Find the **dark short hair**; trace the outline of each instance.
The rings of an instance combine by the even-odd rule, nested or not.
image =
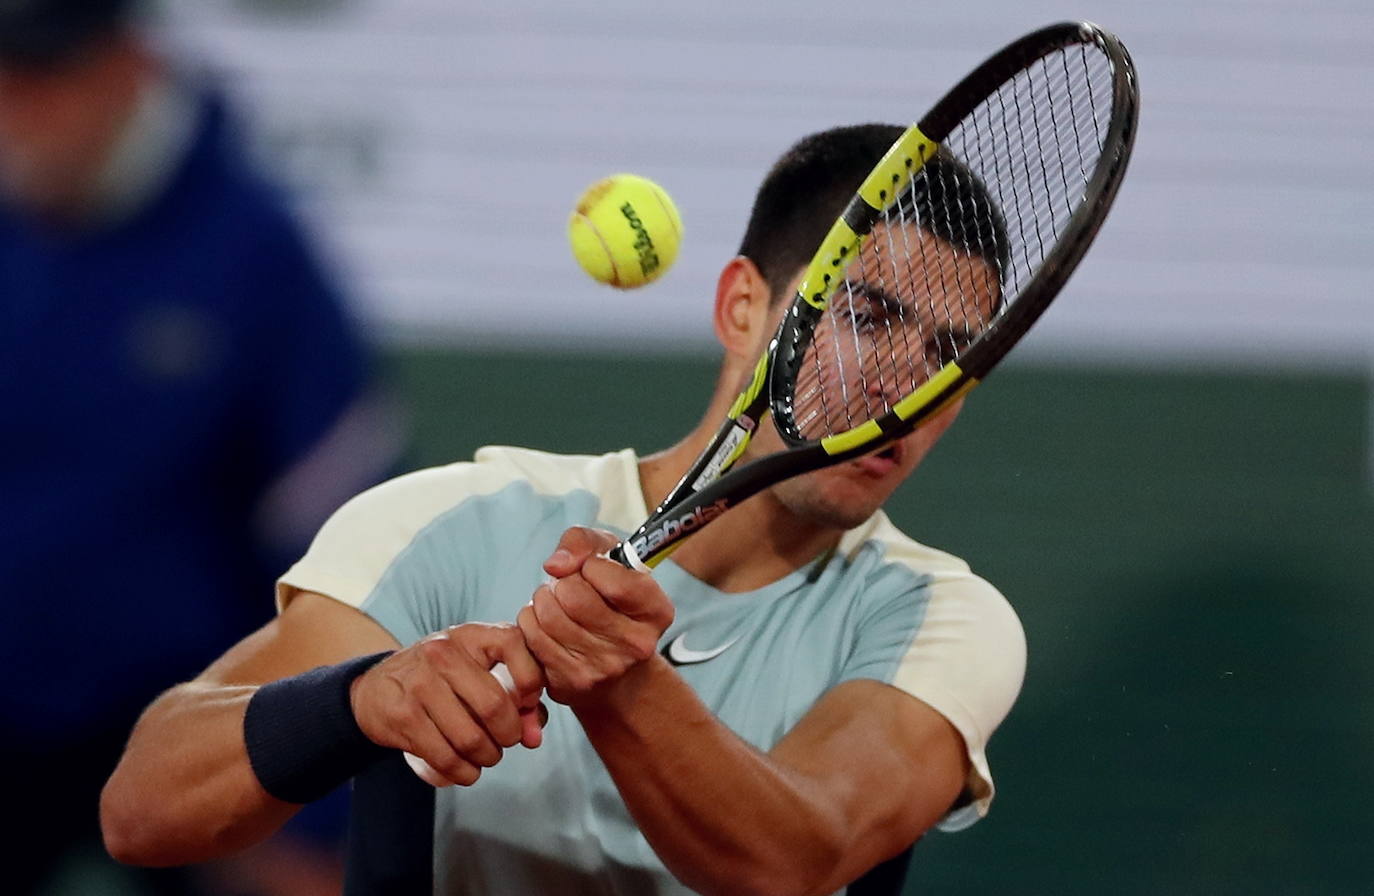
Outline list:
[[[116,30],[131,19],[137,0],[0,0],[0,64],[30,67],[41,67],[60,64],[97,39]]]
[[[777,160],[760,186],[738,254],[751,258],[767,282],[775,300],[782,298],[780,291],[803,265],[808,263],[831,226],[865,178],[905,129],[896,125],[875,123],[834,128],[802,138]],[[921,226],[955,246],[983,257],[1001,275],[1009,252],[1003,219],[982,182],[961,162],[943,148],[924,165],[924,176],[918,176],[899,204],[908,215],[913,209]]]

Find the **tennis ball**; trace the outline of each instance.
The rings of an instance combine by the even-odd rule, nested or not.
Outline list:
[[[682,231],[680,215],[668,194],[653,181],[631,174],[616,174],[592,184],[580,197],[568,222],[568,234],[574,256],[582,268],[596,280],[623,289],[638,287],[655,280],[669,269],[677,257]]]

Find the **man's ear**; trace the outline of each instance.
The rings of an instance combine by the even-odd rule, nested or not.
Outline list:
[[[717,337],[727,353],[751,357],[759,351],[761,334],[767,326],[770,317],[771,297],[769,286],[752,260],[744,256],[736,256],[723,269],[718,279],[714,310],[714,325]]]

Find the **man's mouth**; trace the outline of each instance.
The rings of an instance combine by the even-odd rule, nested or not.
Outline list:
[[[862,457],[854,461],[855,465],[864,472],[875,477],[885,476],[897,469],[901,463],[904,451],[902,443],[897,441],[876,452]]]

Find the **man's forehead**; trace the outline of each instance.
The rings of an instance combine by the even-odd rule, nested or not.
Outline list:
[[[850,281],[870,285],[878,292],[911,301],[914,297],[938,294],[941,298],[975,302],[979,305],[996,303],[999,292],[999,279],[997,270],[982,256],[957,247],[913,223],[877,225],[859,256],[847,269],[846,276]]]
[[[880,221],[875,225],[864,246],[860,259],[865,255],[876,256],[889,261],[903,262],[918,265],[935,259],[943,263],[950,257],[980,257],[956,246],[915,221],[902,220],[898,221]]]
[[[979,314],[987,314],[1000,303],[1000,279],[994,266],[981,256],[955,246],[914,222],[879,222],[845,272],[845,279],[836,291],[836,298],[846,292],[878,301],[891,297],[907,305],[928,304],[933,296],[942,303],[951,301],[977,308]],[[795,294],[808,268],[803,265],[788,284],[788,298]],[[784,310],[790,302],[781,303]]]

